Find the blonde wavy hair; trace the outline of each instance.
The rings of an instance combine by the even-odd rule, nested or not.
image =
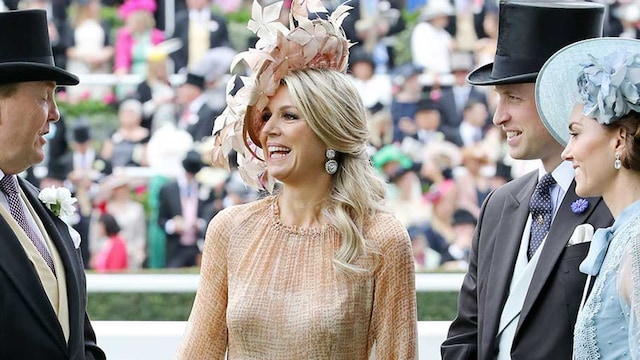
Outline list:
[[[343,74],[334,70],[308,68],[289,72],[282,81],[287,87],[293,103],[304,116],[313,132],[330,148],[335,149],[338,154],[339,169],[334,175],[333,187],[330,192],[328,203],[323,212],[341,234],[343,241],[334,258],[336,269],[347,274],[363,274],[372,270],[355,265],[355,259],[377,251],[364,236],[364,225],[375,213],[383,211],[383,202],[385,194],[385,183],[372,166],[367,150],[367,142],[369,135],[364,107],[357,91],[349,79]]]

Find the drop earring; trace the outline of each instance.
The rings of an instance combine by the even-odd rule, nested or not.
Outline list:
[[[619,170],[621,167],[622,166],[619,153],[615,153],[614,169]]]
[[[338,168],[338,164],[336,160],[335,161],[336,152],[334,149],[328,148],[325,154],[328,160],[325,163],[325,169],[328,174],[332,175],[336,173]]]

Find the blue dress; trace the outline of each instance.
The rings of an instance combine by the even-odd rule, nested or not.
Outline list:
[[[640,200],[625,208],[612,227],[605,229],[598,229],[594,235],[588,256],[581,265],[580,270],[590,275],[596,275],[593,288],[578,316],[574,332],[574,358],[587,360],[604,359],[640,359],[640,328],[638,322],[640,315]]]

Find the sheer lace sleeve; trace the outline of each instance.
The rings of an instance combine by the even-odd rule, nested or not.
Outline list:
[[[619,276],[619,287],[623,306],[628,310],[627,316],[629,320],[628,331],[628,337],[630,350],[632,359],[640,359],[640,234],[638,234],[628,243],[620,265]]]

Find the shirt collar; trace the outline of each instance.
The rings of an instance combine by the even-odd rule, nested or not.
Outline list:
[[[574,170],[571,161],[563,161],[550,173],[558,185],[562,188],[564,192],[567,192],[574,178]],[[540,167],[538,172],[538,181],[546,174],[544,167]]]

